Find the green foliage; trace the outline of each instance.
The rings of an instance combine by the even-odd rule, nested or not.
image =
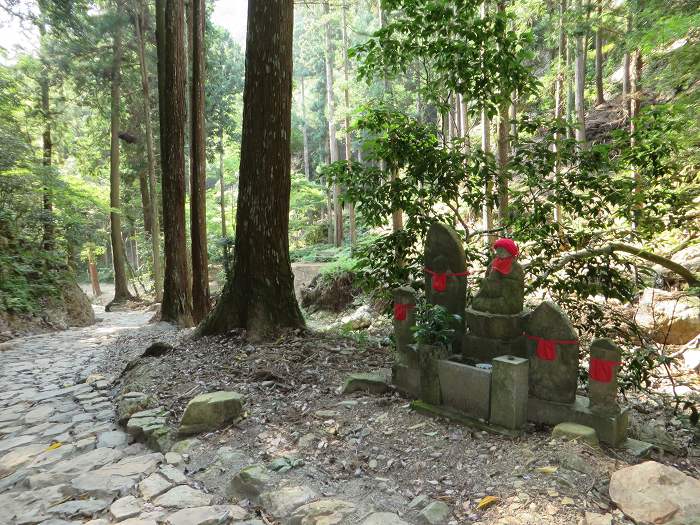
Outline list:
[[[455,333],[454,324],[461,321],[461,316],[450,314],[445,307],[438,305],[430,305],[424,302],[417,305],[416,318],[416,325],[411,328],[414,333],[415,339],[418,344],[433,345],[448,347],[451,343]]]

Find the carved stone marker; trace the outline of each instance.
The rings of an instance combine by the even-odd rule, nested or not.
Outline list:
[[[533,311],[526,325],[527,351],[530,362],[529,373],[529,388],[530,396],[540,399],[563,403],[571,403],[575,401],[577,388],[579,353],[578,335],[564,311],[553,302],[545,301]]]
[[[446,225],[439,223],[433,223],[429,229],[426,240],[424,260],[425,270],[425,286],[426,298],[429,303],[444,306],[450,314],[455,314],[460,316],[461,321],[455,321],[455,338],[453,347],[459,352],[464,330],[464,312],[466,304],[466,282],[467,268],[465,255],[461,240],[455,230]]]
[[[499,239],[494,245],[496,254],[487,270],[485,278],[481,280],[480,288],[472,303],[472,309],[479,311],[507,315],[518,314],[523,310],[524,298],[524,271],[515,258],[518,253],[517,247],[511,239]]]
[[[408,356],[416,353],[409,350],[408,346],[414,343],[414,334],[412,329],[416,323],[416,293],[414,289],[410,287],[401,287],[393,290],[394,307],[393,318],[394,334],[400,362],[407,364],[411,360]],[[410,366],[417,366],[417,362],[415,364]]]
[[[621,411],[617,401],[617,373],[621,364],[621,349],[607,338],[601,338],[593,341],[590,348],[589,387],[590,408],[594,413],[605,414],[615,414]]]

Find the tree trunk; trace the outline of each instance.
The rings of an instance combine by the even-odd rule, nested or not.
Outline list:
[[[192,44],[191,42],[192,56],[191,102],[190,163],[191,186],[190,205],[192,270],[192,315],[194,323],[198,323],[208,314],[210,302],[206,221],[206,148],[205,125],[205,57],[204,38],[206,14],[204,0],[190,0],[191,6]]]
[[[585,34],[580,26],[577,31],[576,42],[575,65],[575,103],[577,124],[576,125],[576,139],[581,145],[585,145],[586,141],[585,118],[585,102],[584,98],[585,82],[586,51],[585,46]],[[582,0],[577,0],[577,7],[579,18],[583,12],[583,7]]]
[[[304,170],[307,180],[311,180],[309,153],[309,149],[308,128],[306,116],[305,91],[304,82],[304,74],[301,77],[301,95],[302,117],[303,146],[304,150],[303,152],[304,162]]]
[[[567,123],[573,123],[575,111],[574,107],[575,101],[573,78],[570,73],[566,75],[567,96],[566,111],[566,117]],[[573,47],[571,43],[567,41],[566,60],[566,71],[569,72],[571,71],[573,57],[572,56],[572,49]],[[573,138],[572,131],[568,126],[567,129],[567,138]]]
[[[344,66],[343,68],[345,85],[344,90],[345,114],[344,121],[344,128],[346,136],[345,145],[345,157],[349,165],[352,161],[352,138],[350,130],[350,123],[349,116],[350,106],[349,83],[348,34],[347,36],[347,5],[343,3],[342,14],[342,30],[343,50]],[[348,209],[351,246],[355,246],[357,241],[356,222],[354,203],[348,202]]]
[[[603,54],[602,49],[603,45],[603,41],[601,25],[602,9],[602,0],[598,0],[597,12],[598,16],[598,27],[595,36],[595,66],[596,88],[596,104],[605,104],[603,85]]]
[[[184,326],[192,326],[191,303],[188,282],[187,253],[185,235],[185,160],[184,155],[186,115],[186,53],[184,43],[184,0],[157,0],[157,4],[164,4],[164,16],[156,21],[163,22],[165,26],[159,28],[158,33],[163,39],[158,41],[159,55],[163,57],[164,62],[158,69],[164,74],[159,79],[159,85],[163,85],[163,97],[160,101],[161,141],[161,156],[163,169],[162,188],[164,216],[165,251],[165,282],[161,313],[161,320]]]
[[[461,131],[461,136],[463,143],[463,152],[467,152],[470,148],[469,133],[469,121],[468,110],[466,102],[463,95],[459,95],[459,102],[461,107],[460,111],[461,119],[460,127]]]
[[[114,274],[115,294],[112,303],[117,303],[132,299],[128,286],[126,271],[125,249],[122,236],[121,225],[120,178],[120,151],[119,147],[120,109],[120,85],[121,77],[120,72],[122,56],[121,27],[120,21],[115,21],[113,44],[113,54],[111,88],[111,121],[110,130],[111,136],[110,159],[110,212],[111,234]]]
[[[630,75],[630,54],[628,49],[624,54],[623,61],[623,103],[627,116],[629,117],[631,112],[630,101],[631,86]],[[628,37],[632,30],[632,18],[631,7],[627,16],[627,35]]]
[[[151,200],[148,187],[147,175],[145,171],[139,170],[138,174],[139,182],[139,187],[142,205],[142,210],[144,221],[144,229],[150,232],[152,227],[150,214]]]
[[[42,248],[47,251],[53,250],[55,235],[53,221],[52,174],[52,148],[50,102],[50,93],[48,71],[48,65],[45,55],[45,26],[42,21],[39,25],[42,69],[39,82],[41,93],[41,108],[44,127],[42,135],[42,144],[43,154],[42,158],[43,174],[43,225]]]
[[[202,324],[198,334],[224,333],[235,328],[245,328],[249,338],[258,340],[272,336],[281,329],[304,327],[304,321],[296,301],[289,257],[288,226],[290,195],[290,147],[292,79],[293,0],[249,0],[244,97],[244,108],[233,276],[227,282],[220,299],[210,316]]]
[[[631,141],[630,146],[633,150],[636,145],[635,133],[637,125],[636,120],[639,115],[641,104],[641,88],[640,88],[642,69],[642,59],[641,50],[638,49],[633,52],[631,59],[630,82],[630,129]],[[639,169],[633,169],[634,190],[636,197],[642,192],[643,182]],[[634,213],[634,222],[633,226],[635,230],[640,220],[642,210],[642,203],[638,202],[635,206]]]
[[[88,267],[91,284],[92,289],[94,297],[99,297],[102,293],[100,287],[98,273],[96,267],[93,249],[90,245],[88,248]]]
[[[147,67],[145,56],[145,40],[143,32],[143,27],[145,16],[142,5],[136,17],[135,25],[144,104],[148,181],[150,204],[148,211],[149,220],[146,229],[150,232],[153,267],[154,293],[156,301],[161,301],[163,292],[163,276],[160,252],[160,225],[158,209],[158,197],[155,167],[155,155],[151,115],[150,90]]]
[[[338,147],[336,138],[334,93],[333,89],[334,83],[333,77],[334,61],[334,49],[331,34],[331,30],[329,18],[330,14],[329,1],[324,1],[323,5],[325,21],[325,51],[326,84],[328,115],[330,162],[332,163],[338,161]],[[343,240],[343,217],[342,208],[340,204],[340,184],[333,182],[334,233],[334,242],[337,247],[342,246]]]
[[[507,223],[508,213],[508,182],[507,165],[509,161],[509,134],[510,122],[509,118],[510,100],[502,103],[499,109],[499,117],[497,129],[497,159],[499,171],[498,173],[497,188],[499,212],[499,226],[503,227]],[[506,3],[504,0],[500,0],[497,5],[498,12],[505,14]]]
[[[555,112],[554,117],[556,121],[566,118],[564,114],[565,100],[564,101],[565,91],[566,61],[567,37],[564,22],[567,6],[567,0],[561,0],[559,6],[559,37],[558,54],[557,73],[555,93]],[[554,211],[554,220],[557,224],[561,224],[562,218],[562,210],[561,205],[557,204]],[[561,161],[557,155],[555,162],[555,179],[559,179],[561,175]],[[559,149],[556,143],[563,138],[559,133],[555,133],[555,144],[554,148],[556,153]]]
[[[223,127],[219,127],[219,142],[218,146],[219,160],[220,195],[221,230],[221,234],[222,238],[226,238],[227,234],[226,222],[225,199],[224,167],[224,145],[223,138],[224,132]]]

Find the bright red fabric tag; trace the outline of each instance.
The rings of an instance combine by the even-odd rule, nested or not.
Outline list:
[[[611,382],[613,377],[613,366],[619,366],[623,363],[597,358],[590,358],[589,377],[593,380],[598,382],[607,383]]]
[[[410,304],[394,303],[394,319],[400,321],[406,320],[408,311],[409,309],[414,307],[416,305]]]
[[[446,290],[446,285],[447,273],[432,273],[432,288],[438,292],[442,292]]]
[[[542,337],[525,334],[528,339],[537,341],[536,354],[539,359],[547,361],[551,361],[555,360],[557,356],[556,351],[556,345],[561,344],[578,344],[578,340],[558,340],[542,338]]]
[[[500,273],[504,275],[508,275],[511,271],[514,258],[513,257],[503,258],[495,257],[492,263],[492,268]]]

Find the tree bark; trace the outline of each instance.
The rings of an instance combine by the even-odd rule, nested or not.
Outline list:
[[[43,154],[42,158],[43,174],[43,225],[42,248],[46,251],[53,250],[55,235],[53,221],[52,170],[52,148],[50,102],[50,92],[48,70],[48,64],[45,54],[45,26],[43,22],[39,23],[41,58],[41,73],[39,82],[41,94],[41,104],[42,118],[44,127],[42,135],[42,146]]]
[[[636,119],[639,115],[642,94],[640,86],[642,70],[642,59],[641,50],[637,49],[632,55],[630,77],[630,133],[631,137],[630,146],[633,150],[636,145],[636,140],[635,136],[637,125]],[[643,183],[641,174],[638,169],[634,168],[632,174],[634,185],[634,191],[637,198],[642,191]],[[634,208],[634,218],[633,227],[636,228],[640,220],[643,208],[642,204],[639,199],[636,199],[637,203]]]
[[[102,293],[100,288],[99,279],[94,257],[94,252],[92,246],[88,246],[88,269],[91,282],[91,285],[94,297],[99,297]]]
[[[112,303],[119,303],[133,298],[128,289],[128,282],[126,272],[125,247],[123,241],[121,227],[120,176],[120,150],[119,139],[120,117],[120,89],[121,75],[120,71],[122,58],[121,21],[116,21],[114,28],[113,43],[113,54],[111,88],[111,113],[110,132],[111,136],[110,157],[110,220],[111,226],[110,230],[112,246],[112,255],[114,274],[115,293]]]
[[[206,13],[204,0],[189,0],[191,4],[192,63],[191,96],[190,167],[191,185],[190,204],[192,271],[192,314],[194,323],[198,323],[208,314],[210,302],[206,221],[206,147],[205,124],[205,57],[204,38]]]
[[[233,275],[228,281],[214,310],[200,326],[199,335],[223,333],[235,328],[245,328],[250,339],[258,340],[273,336],[281,329],[304,327],[304,321],[295,298],[288,243],[288,224],[291,182],[290,177],[290,153],[292,70],[293,0],[249,0],[246,51],[246,68],[244,94],[244,110]]]
[[[344,88],[345,113],[344,120],[344,128],[346,136],[345,145],[345,157],[348,163],[352,163],[352,138],[350,130],[350,121],[349,116],[350,106],[349,83],[349,70],[348,47],[349,49],[347,30],[347,5],[343,3],[342,12],[342,33],[343,49],[344,67],[343,67],[345,87]],[[356,222],[354,203],[348,202],[348,211],[351,246],[355,246],[357,241]]]
[[[140,195],[142,204],[142,210],[144,221],[144,230],[150,232],[152,227],[150,214],[151,200],[148,185],[147,174],[144,170],[139,170],[138,174]]]
[[[508,182],[507,165],[509,161],[510,150],[509,137],[510,119],[509,121],[510,100],[502,103],[499,109],[499,117],[497,131],[497,158],[499,170],[497,184],[499,226],[505,227],[508,217]],[[504,0],[500,0],[497,5],[498,13],[505,13],[506,4]]]
[[[564,112],[565,104],[564,98],[565,94],[566,61],[567,37],[564,22],[567,6],[567,0],[560,0],[559,7],[559,36],[558,53],[557,74],[555,90],[555,111],[554,118],[558,121],[565,118]],[[562,209],[560,204],[556,204],[554,212],[554,220],[557,224],[561,225],[562,219]],[[559,179],[561,175],[561,161],[558,154],[555,160],[555,179]],[[555,133],[555,154],[559,149],[556,143],[563,138],[559,133]]]
[[[575,65],[575,104],[577,124],[576,125],[576,139],[581,145],[585,145],[586,141],[585,118],[585,102],[584,98],[585,88],[585,72],[586,60],[585,35],[581,27],[577,28],[576,42]],[[581,17],[583,13],[583,5],[582,0],[577,0],[577,6],[578,16]]]
[[[602,49],[603,45],[603,41],[601,25],[602,9],[602,0],[598,0],[597,12],[598,16],[598,25],[595,36],[595,67],[596,89],[596,104],[604,104],[605,102],[603,86],[603,54]]]
[[[219,127],[219,141],[218,145],[219,161],[220,196],[221,231],[222,238],[226,238],[227,234],[226,222],[225,201],[224,165],[224,143],[223,138],[224,132],[223,127]]]
[[[338,148],[336,136],[335,118],[334,85],[333,73],[334,65],[334,49],[331,35],[329,2],[325,0],[323,6],[325,21],[325,49],[326,85],[327,99],[329,140],[330,162],[332,163],[338,161]],[[333,186],[334,232],[334,243],[336,247],[342,246],[343,240],[343,217],[342,208],[340,204],[340,187],[338,183],[334,181]]]
[[[145,55],[145,39],[143,29],[145,17],[144,6],[140,3],[139,11],[136,15],[135,24],[144,105],[147,158],[147,170],[150,205],[148,211],[149,220],[146,229],[150,232],[153,269],[154,293],[156,301],[161,301],[163,292],[163,276],[160,249],[160,225],[158,209],[158,195],[155,168],[155,155],[151,114],[150,93],[150,86]]]
[[[303,144],[304,170],[307,180],[311,180],[309,153],[309,149],[308,128],[306,116],[305,90],[304,81],[304,74],[301,77],[301,95],[302,117],[302,122]]]
[[[485,181],[484,192],[484,201],[482,209],[482,216],[483,230],[487,232],[493,229],[493,205],[492,201],[493,191],[493,181],[490,177]],[[481,113],[482,138],[481,145],[482,151],[486,154],[490,152],[491,146],[490,128],[491,124],[486,108],[482,108]],[[493,242],[493,237],[487,233],[484,238],[485,247],[490,248]],[[487,6],[485,1],[481,4],[480,13],[481,18],[486,18],[487,12]]]
[[[188,282],[187,253],[185,235],[185,162],[184,155],[186,115],[186,53],[184,43],[184,0],[157,0],[157,8],[162,5],[164,15],[156,21],[165,25],[159,28],[158,33],[162,38],[158,43],[160,57],[162,52],[163,64],[159,66],[159,76],[162,70],[163,76],[159,78],[159,83],[163,88],[163,97],[160,101],[161,139],[161,156],[163,169],[162,188],[164,216],[165,256],[165,281],[161,313],[161,320],[184,326],[192,326],[191,301]]]
[[[631,62],[629,50],[624,53],[623,62],[623,83],[622,81],[623,101],[624,106],[627,116],[629,117],[631,112],[630,101],[631,86],[630,73],[630,62]],[[632,30],[632,13],[630,7],[627,17],[627,35],[629,36]]]

